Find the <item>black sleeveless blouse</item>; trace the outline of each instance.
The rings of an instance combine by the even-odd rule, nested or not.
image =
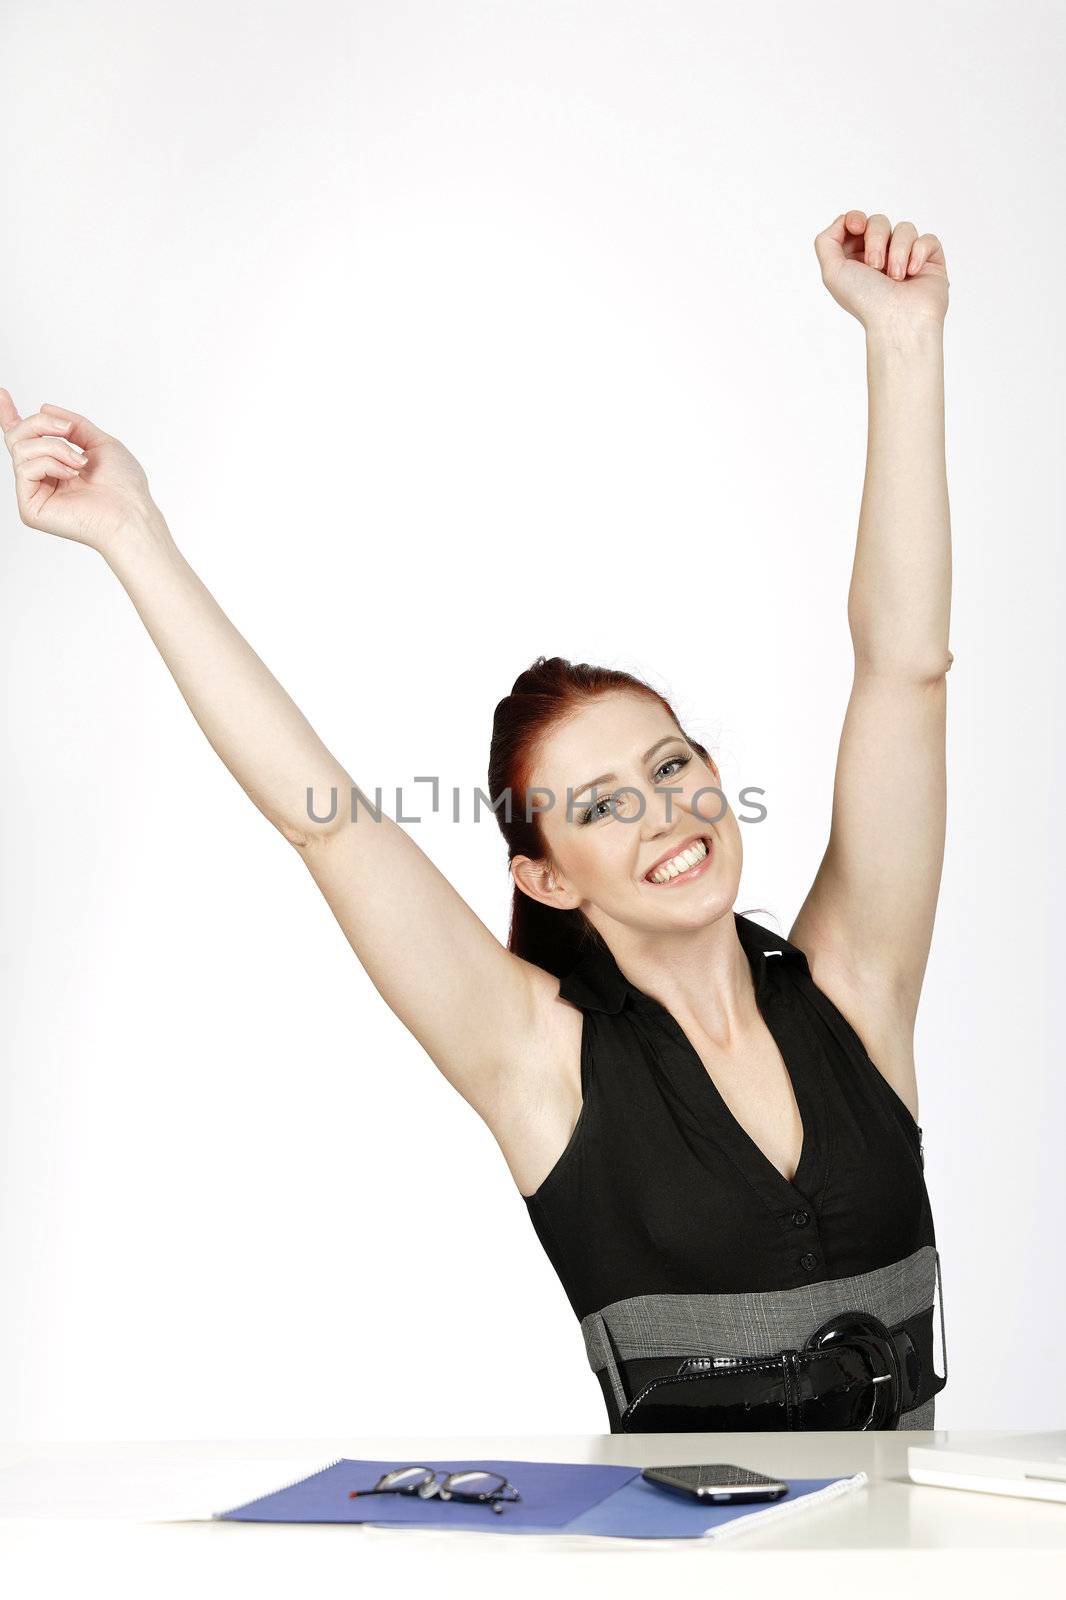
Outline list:
[[[789,1071],[803,1126],[802,1158],[791,1182],[778,1171],[732,1114],[683,1030],[666,1008],[629,982],[606,949],[591,950],[560,983],[560,994],[583,1010],[581,1060],[582,1109],[565,1150],[533,1196],[523,1197],[532,1223],[581,1325],[590,1364],[600,1382],[613,1432],[637,1379],[659,1371],[679,1354],[770,1354],[802,1342],[836,1311],[865,1308],[895,1327],[907,1321],[921,1348],[922,1380],[900,1427],[933,1427],[933,1397],[947,1380],[941,1304],[942,1375],[933,1368],[933,1310],[940,1262],[924,1174],[923,1130],[871,1059],[850,1022],[815,983],[802,950],[736,911],[735,928],[751,968],[757,1004]]]

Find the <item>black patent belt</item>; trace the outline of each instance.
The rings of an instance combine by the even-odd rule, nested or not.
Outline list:
[[[789,1430],[854,1430],[898,1428],[901,1415],[937,1393],[947,1380],[932,1368],[931,1307],[890,1328],[872,1313],[850,1311],[835,1315],[816,1330],[802,1349],[785,1349],[772,1356],[688,1356],[672,1369],[647,1377],[648,1360],[619,1363],[629,1387],[643,1366],[644,1379],[621,1415],[621,1432]],[[653,1364],[662,1369],[665,1361],[661,1357]]]

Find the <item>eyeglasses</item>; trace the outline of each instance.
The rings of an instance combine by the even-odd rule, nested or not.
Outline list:
[[[520,1495],[516,1488],[500,1475],[482,1470],[468,1470],[446,1474],[418,1465],[395,1469],[384,1474],[373,1489],[349,1491],[349,1499],[382,1493],[416,1494],[421,1498],[430,1498],[437,1494],[441,1499],[470,1503],[490,1503],[494,1513],[501,1514],[504,1508],[503,1501],[520,1501]],[[436,1482],[439,1476],[444,1480],[440,1483]]]

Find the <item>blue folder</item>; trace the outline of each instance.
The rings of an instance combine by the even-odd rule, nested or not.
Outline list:
[[[351,1500],[349,1490],[372,1488],[383,1473],[406,1463],[396,1460],[340,1459],[319,1472],[228,1511],[214,1514],[218,1521],[365,1523],[473,1530],[509,1534],[560,1532],[635,1537],[711,1537],[738,1519],[784,1510],[821,1491],[837,1493],[866,1483],[865,1473],[849,1479],[789,1479],[789,1494],[780,1501],[733,1506],[709,1506],[647,1481],[639,1468],[593,1464],[481,1459],[422,1460],[417,1464],[444,1471],[482,1468],[502,1474],[523,1496],[497,1514],[488,1506],[399,1494],[382,1494]]]
[[[741,1532],[748,1526],[773,1524],[811,1500],[811,1511],[822,1500],[862,1487],[868,1480],[865,1473],[842,1479],[785,1479],[789,1494],[776,1501],[754,1502],[731,1506],[706,1504],[648,1482],[639,1472],[590,1511],[577,1515],[567,1524],[564,1532],[638,1538],[720,1537]]]

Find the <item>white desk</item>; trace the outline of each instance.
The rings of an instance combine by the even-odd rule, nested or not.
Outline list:
[[[555,1535],[520,1536],[334,1525],[264,1525],[218,1522],[141,1522],[110,1517],[52,1518],[26,1516],[0,1519],[0,1589],[19,1600],[58,1596],[183,1596],[372,1594],[385,1600],[414,1593],[433,1595],[560,1596],[603,1582],[614,1596],[649,1596],[648,1583],[685,1582],[695,1562],[714,1563],[715,1592],[743,1583],[745,1600],[753,1594],[826,1596],[826,1583],[859,1585],[860,1596],[944,1593],[943,1585],[960,1578],[973,1593],[1041,1594],[1066,1581],[1066,1506],[914,1485],[906,1476],[906,1447],[947,1441],[972,1447],[995,1435],[917,1430],[876,1433],[435,1437],[370,1437],[304,1441],[0,1444],[0,1468],[20,1462],[181,1462],[195,1483],[196,1462],[260,1459],[294,1464],[290,1478],[344,1456],[416,1461],[449,1457],[566,1460],[634,1465],[721,1459],[789,1477],[845,1476],[864,1469],[871,1480],[866,1489],[723,1546],[700,1540],[646,1541]]]

